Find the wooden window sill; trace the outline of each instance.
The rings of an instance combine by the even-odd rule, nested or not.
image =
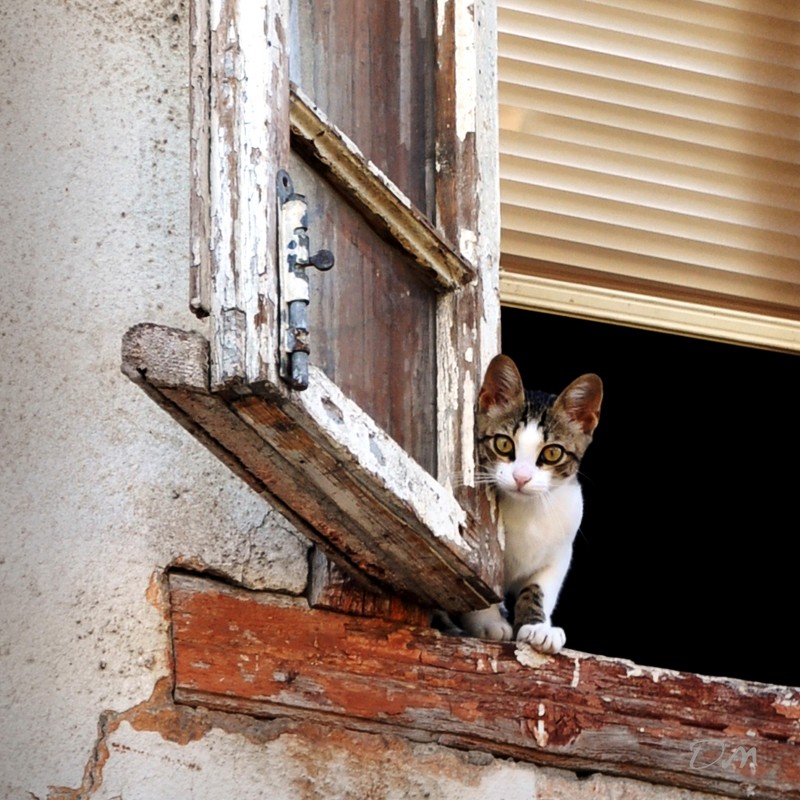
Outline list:
[[[310,719],[370,732],[392,732],[455,747],[484,750],[502,756],[575,770],[590,770],[739,797],[800,798],[800,690],[642,667],[626,661],[567,651],[558,656],[543,656],[526,647],[444,636],[430,628],[374,617],[363,617],[310,608],[304,599],[247,591],[195,576],[172,574],[170,582],[175,664],[175,700],[182,703],[259,716]]]

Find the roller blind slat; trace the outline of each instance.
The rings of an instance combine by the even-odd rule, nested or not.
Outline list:
[[[610,224],[623,217],[636,218],[639,227],[668,234],[690,228],[696,231],[698,238],[731,242],[739,240],[762,242],[755,251],[791,256],[800,249],[800,237],[797,230],[798,209],[755,202],[754,198],[744,201],[718,193],[707,193],[627,176],[526,159],[509,159],[504,165],[501,176],[505,202],[514,202],[523,207],[531,203],[554,210],[559,208],[592,219],[603,219]],[[586,192],[587,183],[593,187],[591,192]],[[720,223],[713,226],[709,222]]]
[[[588,179],[581,173],[598,174],[620,181],[623,189],[625,180],[638,181],[657,186],[661,195],[668,194],[678,189],[713,196],[714,202],[733,203],[737,201],[783,214],[789,232],[797,229],[797,214],[800,210],[800,191],[784,183],[785,168],[769,176],[768,165],[754,161],[748,170],[737,173],[728,169],[731,160],[717,162],[709,152],[699,155],[697,161],[708,166],[704,169],[670,160],[674,150],[666,145],[661,152],[647,157],[611,149],[611,143],[602,147],[562,141],[548,136],[535,136],[506,132],[503,137],[504,160],[502,178],[535,183],[550,172],[558,179],[564,171],[563,181],[569,185],[571,174],[584,187]],[[652,187],[648,187],[649,197],[654,195]],[[531,158],[530,152],[536,152],[537,158]]]
[[[748,305],[763,314],[800,317],[800,4],[760,3],[755,13],[746,2],[694,2],[539,0],[499,0],[500,156],[504,268],[532,275],[543,274],[591,284],[598,277],[660,296],[690,296],[694,290],[724,306]]]

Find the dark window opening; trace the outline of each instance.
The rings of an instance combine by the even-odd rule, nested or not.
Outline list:
[[[800,668],[791,649],[796,629],[797,583],[800,553],[796,456],[800,443],[797,409],[798,361],[797,356],[509,308],[503,308],[503,351],[517,362],[527,387],[558,392],[582,372],[597,372],[604,380],[605,396],[600,424],[582,465],[585,511],[572,562],[553,620],[567,630],[567,647],[659,667],[787,685],[800,685]]]

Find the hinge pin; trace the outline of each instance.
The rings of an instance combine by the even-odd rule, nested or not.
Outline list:
[[[287,172],[280,170],[278,176],[280,265],[279,272],[280,311],[279,316],[281,348],[280,367],[281,376],[295,390],[307,389],[308,383],[309,345],[308,306],[310,299],[308,275],[305,268],[312,266],[321,271],[326,271],[334,267],[334,256],[329,250],[320,250],[310,257],[306,215],[307,205],[304,196],[294,192],[292,181]]]

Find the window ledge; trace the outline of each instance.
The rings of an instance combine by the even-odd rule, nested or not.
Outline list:
[[[181,703],[258,716],[309,719],[369,732],[396,733],[455,747],[488,751],[497,755],[569,769],[590,770],[733,796],[787,800],[800,798],[800,690],[637,666],[631,662],[566,651],[558,656],[544,656],[522,646],[448,637],[431,629],[378,618],[357,617],[309,608],[305,600],[243,590],[194,576],[172,574],[170,584],[175,664],[175,700]]]

